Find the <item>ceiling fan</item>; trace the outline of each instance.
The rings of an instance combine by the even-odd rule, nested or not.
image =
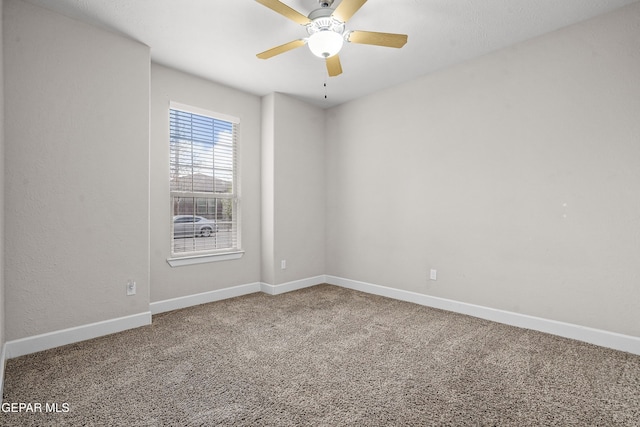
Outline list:
[[[280,54],[307,44],[314,55],[325,59],[328,73],[331,77],[341,75],[342,69],[338,53],[345,42],[400,48],[406,44],[408,36],[403,34],[384,33],[365,31],[348,31],[345,27],[346,22],[362,7],[367,0],[342,0],[336,9],[330,8],[335,0],[319,0],[320,8],[313,10],[307,17],[277,0],[255,0],[259,3],[295,22],[306,27],[308,37],[295,40],[257,54],[259,59],[267,59]]]

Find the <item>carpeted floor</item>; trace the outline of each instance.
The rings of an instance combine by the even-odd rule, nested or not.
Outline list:
[[[58,403],[58,413],[0,413],[0,425],[89,425],[112,426],[311,425],[315,426],[380,425],[637,426],[640,422],[640,357],[558,337],[340,288],[322,285],[277,296],[255,294],[154,316],[153,325],[7,361],[3,403],[20,403]]]

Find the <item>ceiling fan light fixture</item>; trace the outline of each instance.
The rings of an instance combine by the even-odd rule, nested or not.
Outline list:
[[[343,45],[344,39],[342,35],[336,32],[329,30],[323,30],[311,34],[308,40],[308,46],[312,53],[316,56],[324,59],[333,56],[339,52]]]

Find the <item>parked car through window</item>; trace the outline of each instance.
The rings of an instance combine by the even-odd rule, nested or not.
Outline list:
[[[173,218],[174,226],[174,238],[197,237],[210,237],[213,233],[217,232],[217,226],[215,220],[208,219],[200,216],[184,215],[178,215]]]

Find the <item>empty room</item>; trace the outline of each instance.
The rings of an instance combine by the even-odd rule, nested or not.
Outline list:
[[[640,415],[640,0],[423,0],[179,0],[0,0],[0,254],[0,425],[84,425],[310,425],[637,426]]]

